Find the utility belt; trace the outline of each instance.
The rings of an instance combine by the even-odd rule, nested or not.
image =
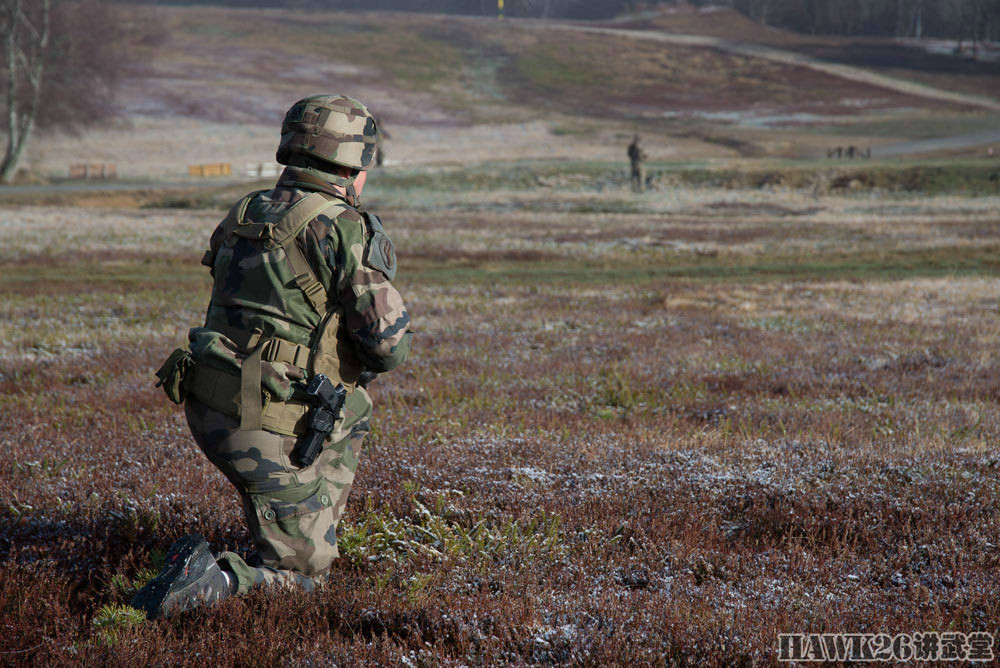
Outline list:
[[[244,367],[239,375],[196,362],[187,349],[176,349],[156,374],[169,398],[176,403],[182,403],[188,394],[207,406],[244,422],[244,406],[249,404],[252,410],[259,411],[259,428],[284,435],[301,436],[309,431],[308,414],[313,404],[304,392],[298,398],[295,393],[286,401],[273,400],[270,393],[260,388],[260,362],[280,362],[306,369],[311,349],[282,339],[274,338],[256,342],[252,353],[242,360]]]
[[[191,367],[184,382],[184,387],[187,393],[208,407],[238,419],[242,418],[242,388],[241,377],[206,365],[202,364]],[[285,401],[273,401],[265,389],[264,394],[261,413],[261,425],[263,429],[280,434],[294,436],[303,436],[308,430],[308,414],[313,405],[293,398]]]

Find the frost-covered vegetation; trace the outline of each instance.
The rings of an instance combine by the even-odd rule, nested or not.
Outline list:
[[[340,532],[343,557],[317,593],[264,590],[171,620],[142,623],[124,606],[179,535],[198,530],[217,548],[252,554],[235,494],[189,439],[181,412],[153,387],[152,371],[202,315],[209,285],[199,251],[221,211],[161,209],[78,210],[69,226],[54,208],[6,208],[0,233],[0,508],[0,662],[17,664],[328,665],[484,665],[576,662],[581,664],[768,665],[774,660],[778,632],[996,631],[998,584],[998,352],[1000,297],[996,198],[766,190],[660,188],[635,199],[613,182],[602,193],[543,182],[518,184],[503,192],[458,193],[449,207],[440,193],[416,199],[409,183],[375,178],[371,198],[400,247],[399,283],[418,329],[408,364],[372,384],[377,416]]]

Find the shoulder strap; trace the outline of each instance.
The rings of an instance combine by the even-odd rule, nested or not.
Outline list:
[[[300,288],[315,311],[322,317],[326,314],[329,297],[326,289],[316,277],[314,271],[296,242],[298,235],[309,222],[328,209],[336,206],[347,207],[338,200],[332,200],[320,193],[315,192],[308,195],[294,205],[289,210],[275,226],[274,241],[283,249],[294,274],[296,284]]]
[[[240,200],[231,208],[222,222],[224,232],[223,237],[223,241],[229,241],[233,235],[235,230],[244,217],[250,201],[261,191],[256,191],[249,194]],[[210,247],[203,255],[201,260],[201,264],[213,270],[216,255],[216,251]]]
[[[231,228],[231,233],[244,238],[267,241],[276,246],[282,246],[289,236],[296,236],[306,224],[331,203],[322,194],[313,192],[304,197],[278,216],[265,216],[261,222],[247,221],[246,211],[249,200],[245,199],[240,202],[241,207],[235,217],[235,223]]]
[[[329,208],[335,206],[346,206],[343,202],[337,199],[333,199],[319,192],[311,192],[293,205],[288,210],[274,226],[273,240],[278,245],[283,246],[288,238],[296,238],[305,225]]]
[[[259,194],[266,191],[254,191],[244,197],[231,208],[224,222],[225,239],[230,238],[243,223],[247,209],[251,200]]]

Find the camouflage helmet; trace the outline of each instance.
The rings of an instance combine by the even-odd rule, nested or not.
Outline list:
[[[336,95],[317,95],[299,100],[286,113],[281,130],[281,139],[276,156],[277,163],[288,164],[293,155],[298,154],[325,162],[360,170],[366,170],[374,158],[378,131],[375,120],[364,104],[348,96]]]

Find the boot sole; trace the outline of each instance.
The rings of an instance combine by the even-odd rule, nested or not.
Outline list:
[[[130,604],[134,608],[145,610],[150,620],[184,611],[184,589],[197,583],[214,561],[206,542],[202,536],[194,534],[180,539],[173,544],[167,554],[165,567],[157,577],[136,593]]]

